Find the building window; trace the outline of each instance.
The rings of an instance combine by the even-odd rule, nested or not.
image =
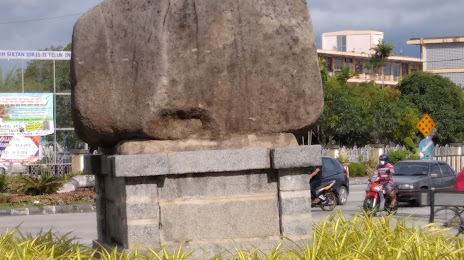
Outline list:
[[[398,63],[393,63],[392,66],[392,72],[393,76],[398,77],[396,76],[400,76],[400,64]]]
[[[339,58],[335,58],[334,61],[334,72],[341,72],[343,67],[343,60]]]
[[[392,67],[391,63],[386,63],[384,67],[384,75],[391,75],[391,67]]]
[[[360,59],[356,59],[355,62],[355,74],[362,74],[363,72],[363,61]]]
[[[346,36],[344,35],[340,35],[338,36],[337,37],[337,51],[342,51],[346,52]]]
[[[329,72],[333,72],[333,68],[332,59],[331,57],[324,57],[324,58],[326,61],[327,67]]]
[[[403,63],[402,66],[402,75],[408,75],[409,64],[405,63]]]
[[[350,58],[345,58],[344,61],[344,67],[349,67],[349,72],[351,75],[352,71],[352,59]]]

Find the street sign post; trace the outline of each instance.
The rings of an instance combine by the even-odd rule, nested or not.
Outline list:
[[[421,140],[419,144],[420,158],[421,160],[425,160],[429,159],[429,160],[433,158],[434,150],[434,144],[432,140],[430,139],[425,138]]]
[[[435,127],[436,126],[432,118],[427,114],[425,114],[419,121],[416,126],[421,133],[423,134],[425,138],[421,140],[419,144],[420,158],[422,160],[433,159],[434,151],[434,144],[432,140],[437,130]]]
[[[419,121],[416,126],[421,133],[426,137],[430,134],[435,127],[435,124],[431,117],[427,114],[425,114]]]

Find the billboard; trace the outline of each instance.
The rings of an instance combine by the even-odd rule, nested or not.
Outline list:
[[[52,134],[54,133],[54,120],[53,93],[0,93],[0,136],[42,136]]]
[[[69,51],[29,51],[7,50],[0,50],[0,59],[11,59],[34,60],[70,60],[71,58],[71,52]]]
[[[8,162],[27,163],[31,163],[35,162],[39,160],[39,147],[40,137],[38,136],[33,137],[15,136],[2,136],[0,139],[0,163],[5,161]]]

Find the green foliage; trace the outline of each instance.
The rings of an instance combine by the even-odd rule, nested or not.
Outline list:
[[[212,258],[201,258],[219,260],[223,259],[250,260],[266,259],[270,260],[277,259],[395,259],[401,260],[416,259],[426,260],[445,259],[464,259],[463,240],[458,237],[450,235],[445,228],[439,228],[432,224],[421,227],[408,223],[406,217],[396,218],[391,216],[373,217],[366,214],[356,215],[348,219],[339,211],[321,221],[313,224],[313,235],[311,243],[302,244],[289,242],[287,248],[280,245],[266,252],[252,246],[237,245],[235,251],[225,252]],[[137,247],[130,250],[108,249],[103,246],[93,249],[87,246],[77,244],[71,234],[60,235],[50,232],[41,232],[35,236],[29,234],[23,235],[16,228],[11,231],[6,231],[0,238],[0,255],[5,259],[73,259],[103,260],[156,259],[192,259],[192,252],[183,249],[182,245],[172,251],[164,246],[156,249]]]
[[[416,146],[414,142],[411,137],[408,137],[404,138],[403,142],[406,148],[410,153],[415,154],[416,152]]]
[[[410,154],[408,150],[396,150],[398,151],[393,151],[389,152],[388,157],[389,155],[390,162],[391,164],[395,164],[400,161],[405,160],[409,155]]]
[[[407,160],[416,160],[420,159],[420,156],[413,154],[408,150],[399,150],[395,151],[391,151],[388,155],[392,164],[395,164],[400,161]]]
[[[349,165],[349,169],[350,177],[357,177],[364,176],[366,175],[366,171],[363,164],[355,162],[351,162]]]
[[[7,188],[7,178],[5,174],[0,174],[0,192],[5,192]]]
[[[6,176],[6,192],[16,194],[20,193],[19,190],[19,179],[22,177],[19,175],[14,174],[16,175],[10,175]]]
[[[390,43],[385,43],[384,39],[383,39],[372,49],[376,52],[371,56],[371,59],[366,63],[366,67],[371,69],[374,71],[384,67],[386,59],[393,54],[394,45]]]
[[[336,73],[335,76],[336,79],[342,84],[347,82],[349,78],[353,77],[352,76],[351,72],[351,68],[347,66],[344,66],[341,71]]]
[[[415,225],[410,225],[404,217],[397,219],[393,217],[372,217],[368,215],[356,215],[347,220],[340,211],[325,220],[314,224],[313,231],[313,244],[302,247],[299,251],[304,257],[298,259],[431,259],[464,259],[464,252],[462,248],[462,240],[447,233],[447,229],[438,228],[433,225],[429,225],[422,228]]]
[[[419,119],[419,114],[418,110],[410,106],[408,102],[400,99],[401,93],[399,90],[391,88],[382,88],[371,83],[355,84],[349,84],[340,81],[334,77],[330,77],[324,85],[324,110],[322,115],[312,130],[316,135],[318,143],[323,144],[327,144],[333,141],[339,144],[363,146],[370,143],[387,143],[391,141],[400,142],[406,137],[415,138],[416,132],[416,124]]]
[[[77,244],[74,237],[70,237],[70,234],[60,235],[51,231],[45,232],[41,231],[37,235],[33,236],[30,234],[23,234],[16,228],[10,231],[7,230],[0,238],[0,254],[3,259],[16,259],[20,260],[33,259],[53,259],[57,260],[74,259],[97,259],[92,257],[94,250],[89,247]]]
[[[450,80],[439,75],[422,72],[417,72],[405,77],[398,85],[398,89],[402,92],[401,99],[407,102],[412,106],[417,108],[421,116],[426,113],[430,115],[434,121],[438,130],[434,138],[438,144],[443,145],[449,143],[458,142],[464,138],[464,94],[461,88],[457,86]]]
[[[325,59],[321,58],[319,58],[319,68],[321,76],[321,79],[324,84],[328,79],[329,77],[329,74],[327,62]]]
[[[27,175],[21,175],[18,179],[18,191],[23,194],[27,195],[31,195],[36,196],[34,195],[50,194],[54,193],[60,189],[64,183],[64,179],[62,177],[49,175],[50,174],[43,174],[39,176]]]

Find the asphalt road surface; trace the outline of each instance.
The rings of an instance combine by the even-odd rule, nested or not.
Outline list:
[[[19,225],[18,230],[25,234],[27,233],[36,234],[41,231],[47,232],[51,230],[59,234],[63,235],[71,231],[70,237],[75,237],[77,242],[90,246],[91,246],[93,240],[97,239],[97,235],[96,212],[91,212],[89,213],[79,213],[61,214],[39,215],[15,216],[0,216],[0,228],[1,234],[5,233],[7,229],[11,231],[14,228]]]
[[[42,230],[47,231],[51,230],[63,234],[71,232],[71,236],[76,237],[78,242],[87,245],[91,245],[93,240],[97,239],[97,235],[96,212],[89,213],[79,213],[61,214],[39,215],[17,216],[0,216],[0,232],[4,233],[8,229],[10,230],[19,225],[19,230],[23,233],[29,233],[36,234]],[[313,221],[319,221],[341,209],[345,217],[348,218],[356,214],[363,214],[361,209],[364,198],[366,185],[359,185],[351,185],[351,190],[349,195],[347,204],[342,206],[338,205],[333,212],[327,212],[323,211],[319,208],[312,208]],[[403,216],[408,217],[407,222],[422,226],[428,223],[430,211],[430,207],[412,207],[406,204],[401,204],[395,217],[399,217]]]
[[[342,210],[345,217],[347,218],[351,217],[356,214],[363,214],[362,207],[363,202],[365,195],[365,190],[368,184],[359,184],[357,185],[350,185],[350,192],[347,203],[344,205],[337,205],[332,212],[323,211],[319,208],[312,208],[312,216],[314,221],[318,221],[322,220],[333,213],[338,210]],[[407,221],[411,223],[422,226],[428,224],[429,219],[430,215],[430,207],[427,206],[421,207],[410,206],[409,204],[405,203],[400,203],[397,213],[394,217],[398,218],[403,217],[407,217]],[[386,212],[382,213],[386,215]]]

